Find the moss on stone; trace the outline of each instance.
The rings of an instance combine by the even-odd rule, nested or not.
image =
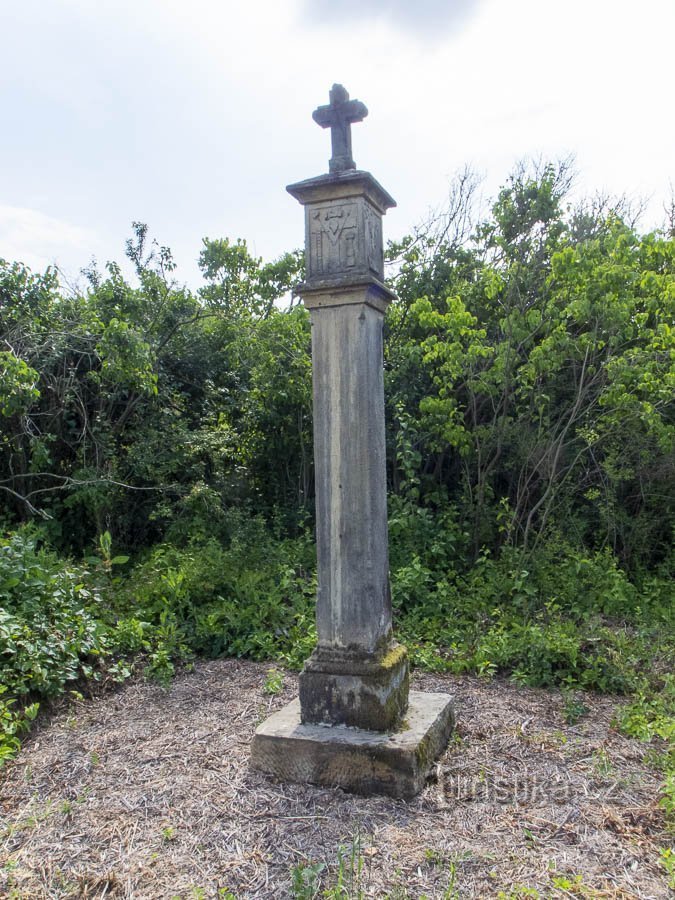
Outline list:
[[[384,733],[397,726],[408,707],[409,673],[406,648],[396,644],[379,657],[369,660],[369,665],[360,672],[349,672],[350,666],[340,659],[335,666],[336,671],[317,670],[307,667],[300,676],[300,695],[303,723],[343,724]]]
[[[382,668],[386,670],[392,669],[406,659],[407,655],[407,648],[403,645],[396,644],[389,648],[388,650],[378,661]]]

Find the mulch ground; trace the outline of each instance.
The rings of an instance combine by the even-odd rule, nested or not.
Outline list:
[[[166,689],[141,680],[113,694],[75,703],[43,722],[0,776],[0,896],[21,898],[218,898],[229,889],[236,898],[292,898],[292,878],[299,865],[316,865],[323,890],[337,883],[340,855],[346,897],[439,898],[506,897],[664,898],[670,896],[658,852],[668,841],[658,803],[659,775],[644,762],[646,747],[611,728],[617,700],[585,696],[588,713],[574,726],[565,723],[563,698],[559,694],[466,677],[415,675],[415,688],[450,691],[455,697],[459,730],[422,794],[412,802],[350,796],[341,791],[274,782],[249,769],[249,744],[257,723],[296,695],[296,676],[285,672],[282,691],[270,698],[262,691],[270,666],[232,660],[202,662]]]

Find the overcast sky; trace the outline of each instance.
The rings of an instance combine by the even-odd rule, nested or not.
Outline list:
[[[71,279],[95,256],[100,263],[121,257],[132,219],[147,222],[154,237],[174,250],[179,279],[198,285],[197,258],[203,237],[245,237],[254,251],[268,260],[303,243],[302,211],[284,185],[327,171],[331,139],[310,119],[313,108],[327,102],[330,85],[337,80],[369,107],[369,118],[352,128],[356,165],[372,172],[399,204],[385,219],[385,236],[400,237],[446,196],[450,177],[466,163],[485,176],[484,191],[494,193],[520,158],[576,155],[579,193],[598,190],[650,199],[643,226],[659,225],[675,174],[675,116],[672,109],[675,0],[395,0],[71,0],[3,0],[2,11],[0,182],[0,257],[22,260],[37,269],[56,261]]]

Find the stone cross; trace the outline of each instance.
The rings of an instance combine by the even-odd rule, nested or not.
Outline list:
[[[396,298],[384,283],[382,215],[396,203],[370,173],[356,170],[351,155],[350,124],[366,116],[366,106],[350,99],[342,85],[334,85],[330,93],[331,104],[314,111],[314,120],[333,131],[330,173],[290,185],[287,189],[305,208],[306,280],[298,289],[311,320],[318,588],[317,599],[317,645],[299,677],[299,698],[261,724],[253,740],[252,761],[256,768],[282,779],[338,786],[351,791],[409,797],[420,791],[432,762],[445,745],[454,721],[449,695],[409,692],[407,649],[394,640],[389,578],[383,360],[383,321],[388,304]]]
[[[360,122],[369,114],[365,105],[357,100],[349,100],[349,94],[341,84],[334,84],[329,93],[330,104],[318,107],[313,113],[313,120],[323,128],[330,127],[332,156],[329,162],[329,172],[335,174],[355,168],[355,163],[352,157],[351,134],[351,123]]]

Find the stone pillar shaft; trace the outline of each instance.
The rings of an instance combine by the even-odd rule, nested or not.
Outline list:
[[[318,571],[317,625],[318,644],[300,676],[301,721],[311,723],[345,724],[376,731],[387,731],[404,715],[408,700],[408,668],[406,650],[393,642],[389,579],[382,334],[384,312],[391,295],[382,284],[372,279],[359,283],[314,289],[305,285],[303,299],[310,312],[312,327],[315,465]]]
[[[317,626],[319,645],[374,652],[388,643],[391,636],[391,606],[388,569],[386,473],[382,355],[383,313],[364,302],[354,302],[352,292],[351,302],[311,309],[314,407],[314,434],[318,570]]]

